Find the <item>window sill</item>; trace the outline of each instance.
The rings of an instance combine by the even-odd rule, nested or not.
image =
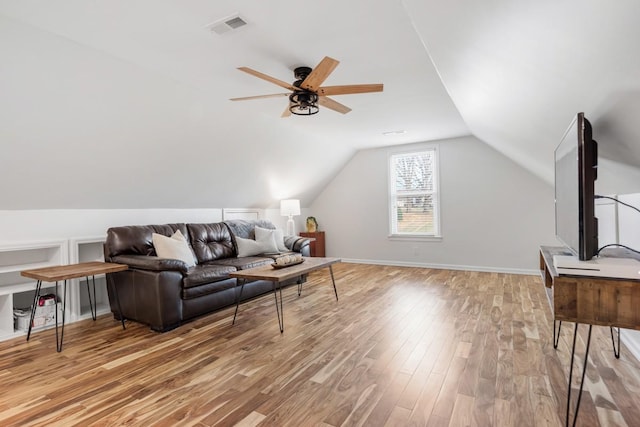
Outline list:
[[[396,234],[388,235],[388,240],[399,241],[427,241],[438,242],[442,241],[442,236],[436,236],[418,235]]]

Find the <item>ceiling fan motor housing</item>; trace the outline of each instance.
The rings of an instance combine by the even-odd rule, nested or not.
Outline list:
[[[303,82],[312,71],[311,67],[298,67],[294,69],[294,75],[297,80],[292,85],[301,89],[295,91],[289,96],[290,104],[291,104],[289,110],[296,115],[311,115],[316,114],[319,110],[317,105],[318,99],[318,95],[315,93],[300,87]]]
[[[302,81],[311,73],[312,69],[312,68],[304,66],[302,67],[298,67],[294,69],[294,77],[299,80]]]

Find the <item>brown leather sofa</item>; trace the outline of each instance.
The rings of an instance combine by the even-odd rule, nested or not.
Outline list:
[[[108,229],[104,252],[106,262],[128,264],[129,270],[107,274],[107,288],[111,310],[117,320],[124,318],[146,324],[156,331],[168,331],[195,317],[235,304],[236,298],[236,279],[228,277],[230,272],[271,263],[276,255],[238,257],[235,237],[252,238],[255,225],[265,228],[275,228],[270,222],[262,220],[250,221],[237,220],[217,223],[199,224],[173,224],[113,227]],[[189,268],[184,261],[157,257],[152,241],[152,232],[171,237],[179,229],[190,246],[197,260],[197,264]],[[242,296],[243,301],[271,291],[273,285],[267,281],[256,281],[245,284]],[[296,236],[286,236],[284,242],[288,249],[309,257],[309,239]],[[306,276],[289,281],[286,285],[306,280]]]

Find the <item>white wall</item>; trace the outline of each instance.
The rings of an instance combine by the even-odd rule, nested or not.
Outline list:
[[[618,205],[618,223],[619,243],[636,250],[640,250],[640,213],[626,206]],[[623,330],[621,333],[622,340],[636,358],[640,361],[640,331],[630,330]],[[623,202],[640,209],[640,193],[621,195],[617,198]]]
[[[174,223],[181,222],[186,223],[190,222],[199,223],[217,222],[222,220],[222,209],[88,209],[84,210],[76,209],[68,210],[6,210],[0,211],[0,243],[11,243],[57,239],[69,239],[85,237],[106,236],[107,228],[115,226]],[[261,210],[261,217],[271,220],[275,225],[284,229],[286,218],[279,215],[279,210],[275,209]],[[297,230],[301,232],[302,217],[296,217]]]
[[[519,166],[475,137],[471,136],[439,141],[442,241],[402,241],[388,239],[388,155],[391,150],[419,149],[424,143],[359,151],[309,207],[308,213],[317,218],[321,229],[326,231],[327,255],[365,262],[495,271],[520,272],[538,274],[538,246],[543,245],[558,245],[554,232],[553,187]]]

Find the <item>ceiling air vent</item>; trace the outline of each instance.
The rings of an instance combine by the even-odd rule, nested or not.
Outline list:
[[[247,25],[247,22],[237,14],[222,19],[207,25],[206,28],[213,32],[217,34],[223,34],[229,31],[234,30]]]

